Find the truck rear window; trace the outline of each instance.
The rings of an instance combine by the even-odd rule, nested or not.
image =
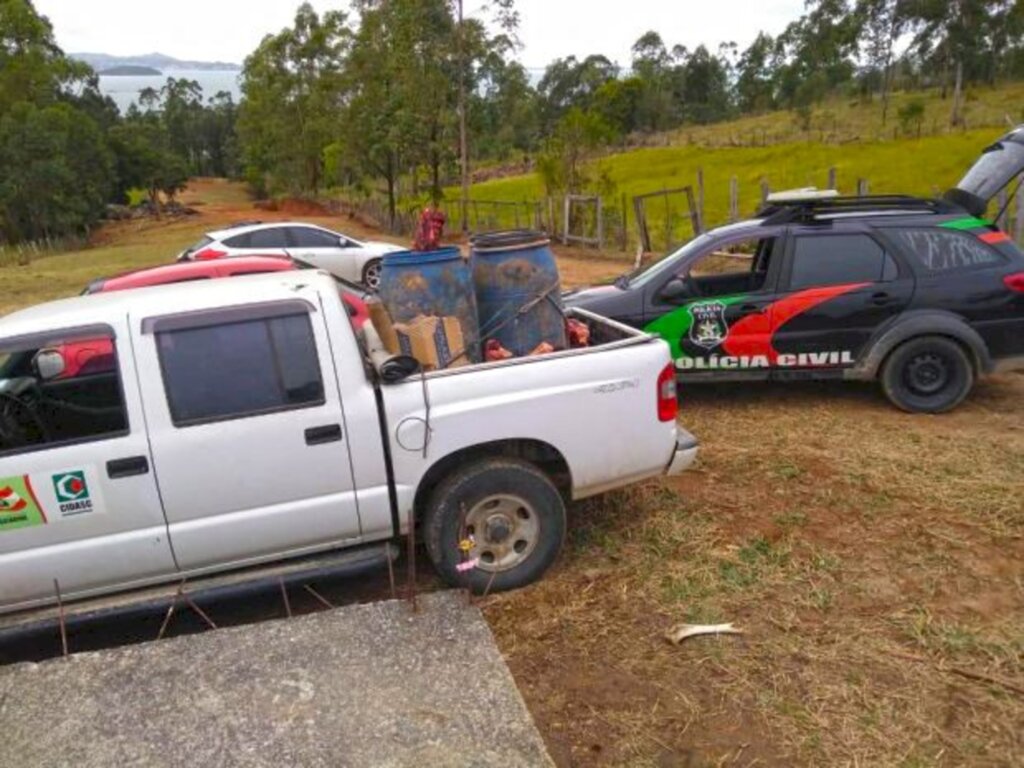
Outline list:
[[[926,229],[903,229],[892,232],[917,265],[932,273],[955,271],[966,271],[991,267],[1005,263],[1005,259],[996,251],[971,234],[941,228],[928,228]]]
[[[157,344],[172,420],[176,426],[188,426],[324,404],[324,388],[310,318],[306,315],[290,315],[156,333]]]

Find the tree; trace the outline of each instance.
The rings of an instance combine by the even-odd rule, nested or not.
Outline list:
[[[159,215],[161,207],[160,193],[171,199],[184,188],[189,176],[188,168],[183,158],[173,150],[170,135],[158,116],[153,113],[131,115],[111,131],[111,144],[115,151],[118,186],[123,189],[137,188],[146,190],[153,210]]]
[[[285,189],[295,192],[318,191],[323,175],[323,150],[334,139],[344,104],[344,72],[352,37],[344,12],[331,11],[319,16],[308,2],[297,10],[293,27],[265,37],[255,52],[245,60],[242,77],[243,102],[238,113],[238,132],[244,153],[247,177],[256,189]]]
[[[774,80],[774,62],[775,42],[771,36],[761,32],[754,41],[742,54],[737,65],[737,78],[735,87],[737,103],[741,111],[747,113],[763,112],[772,109],[775,105]]]
[[[861,36],[864,58],[870,70],[878,75],[882,102],[882,123],[884,127],[887,122],[896,45],[910,22],[909,10],[907,0],[858,0],[856,11],[861,28]]]
[[[56,44],[49,21],[37,13],[31,0],[0,0],[0,223],[0,238],[10,241],[62,235],[93,225],[104,212],[104,206],[113,191],[113,164],[103,131],[114,118],[111,104],[98,93],[96,78],[88,66],[68,59]]]
[[[0,119],[0,196],[0,235],[9,241],[66,235],[95,223],[102,217],[114,183],[113,160],[102,134],[94,122],[69,105],[59,103],[41,107],[22,101],[10,108]]]
[[[542,129],[548,134],[563,115],[574,107],[588,109],[595,94],[606,83],[619,77],[619,68],[603,55],[592,55],[581,61],[572,56],[557,60],[548,66],[537,88],[541,101]]]
[[[613,135],[611,128],[598,114],[573,107],[560,120],[552,136],[548,139],[538,164],[538,172],[549,196],[582,193],[592,180],[586,170],[586,162],[592,158],[595,151],[608,144]]]
[[[825,95],[851,80],[855,69],[854,59],[857,52],[859,25],[846,0],[807,0],[808,12],[797,21],[790,24],[776,42],[779,65],[777,69],[777,92],[781,101],[791,107],[819,102]]]
[[[684,112],[688,120],[697,123],[706,123],[724,119],[729,115],[731,108],[728,65],[721,57],[712,55],[704,46],[698,46],[683,63],[684,85],[683,94]]]

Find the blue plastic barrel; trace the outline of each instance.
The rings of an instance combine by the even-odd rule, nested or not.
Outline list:
[[[470,362],[476,363],[482,360],[477,321],[477,312],[472,274],[469,264],[456,246],[432,251],[406,251],[386,255],[383,260],[379,294],[394,323],[408,323],[420,316],[454,316],[459,320],[466,349],[466,356]]]
[[[558,350],[568,348],[558,268],[548,237],[542,233],[527,231],[507,231],[476,236],[472,242],[472,266],[478,311],[480,340],[484,343],[494,338],[504,347],[518,356],[528,355],[545,341]]]

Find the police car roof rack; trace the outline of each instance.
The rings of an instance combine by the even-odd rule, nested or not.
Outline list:
[[[878,215],[911,214],[930,214],[934,215],[958,212],[958,208],[948,201],[901,195],[874,195],[807,199],[775,203],[770,202],[758,212],[757,217],[765,219],[764,224],[813,223],[838,218]]]

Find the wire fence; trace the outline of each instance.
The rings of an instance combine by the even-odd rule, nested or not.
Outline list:
[[[46,238],[14,244],[6,244],[0,243],[0,267],[21,266],[27,266],[38,259],[64,252],[83,249],[88,245],[89,239],[88,234],[66,236],[59,238]]]
[[[754,214],[774,190],[769,177],[743,187],[737,176],[710,186],[706,181],[703,171],[698,169],[691,183],[671,189],[657,189],[630,196],[622,193],[616,200],[598,196],[571,195],[522,200],[469,200],[464,214],[459,201],[450,201],[443,207],[448,216],[448,231],[452,233],[468,232],[471,236],[480,232],[513,229],[531,229],[542,231],[563,244],[605,251],[657,253],[669,252],[710,228],[739,221]],[[419,204],[403,207],[392,217],[385,201],[373,199],[341,204],[366,223],[405,237],[414,233],[421,208]],[[1010,234],[1018,244],[1024,245],[1024,188],[1013,198],[1016,182],[1004,189],[990,207],[990,214],[1001,229]],[[858,177],[846,180],[846,193],[862,196],[873,194],[870,179]],[[839,189],[837,168],[829,168],[821,177],[822,189]]]

